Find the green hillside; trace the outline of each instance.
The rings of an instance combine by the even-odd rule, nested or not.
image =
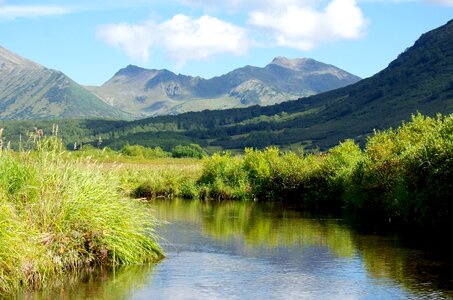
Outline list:
[[[95,117],[104,118],[127,118],[129,115],[107,104],[83,87],[79,85],[59,71],[49,69],[19,56],[11,52],[4,48],[0,47],[0,119],[38,119],[61,118],[91,118]]]
[[[453,20],[445,25],[422,35],[416,43],[405,51],[384,70],[369,78],[352,85],[329,92],[276,105],[264,107],[255,106],[247,108],[216,111],[191,112],[175,116],[164,116],[128,122],[80,121],[76,123],[67,122],[61,126],[65,130],[68,144],[78,141],[96,141],[101,134],[103,141],[103,145],[118,148],[127,143],[168,148],[175,145],[195,142],[212,149],[242,149],[246,147],[256,147],[260,148],[270,145],[276,145],[284,147],[294,147],[298,146],[328,148],[347,138],[354,138],[361,143],[375,129],[382,129],[400,125],[402,120],[409,120],[416,111],[431,116],[439,112],[445,114],[453,113],[453,42]],[[5,127],[5,135],[18,136],[18,125],[0,123],[0,127]],[[38,124],[42,127],[49,128],[51,124]],[[28,127],[22,124],[23,129]]]

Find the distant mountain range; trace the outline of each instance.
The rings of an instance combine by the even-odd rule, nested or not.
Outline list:
[[[254,105],[270,105],[320,93],[348,85],[357,82],[360,78],[331,65],[325,64],[308,58],[298,59],[290,59],[283,57],[277,57],[269,64],[263,68],[250,66],[236,69],[224,75],[210,79],[206,79],[173,73],[167,70],[149,70],[130,65],[116,73],[113,77],[100,87],[88,87],[88,89],[97,95],[110,105],[138,116],[145,116],[175,114],[191,111],[236,108]]]
[[[181,144],[197,143],[212,151],[224,149],[237,149],[242,150],[246,147],[256,147],[260,148],[272,145],[290,148],[301,147],[326,149],[347,138],[353,138],[362,143],[374,129],[384,129],[400,125],[402,120],[408,120],[417,112],[432,116],[438,113],[447,114],[453,113],[453,20],[444,25],[424,34],[416,41],[414,45],[403,52],[382,71],[371,77],[345,87],[312,96],[268,106],[254,106],[245,108],[185,113],[173,116],[161,116],[133,121],[110,121],[98,120],[62,121],[59,125],[67,130],[61,134],[68,144],[81,141],[95,143],[100,135],[103,140],[103,146],[118,148],[127,143],[163,147],[167,150],[176,145]],[[4,127],[9,139],[16,140],[21,132],[32,125],[50,131],[52,122],[10,122],[0,121],[0,127]],[[127,73],[128,69],[136,75],[137,69],[130,67],[120,71]],[[144,69],[144,74],[150,71]]]
[[[227,74],[209,79],[175,74],[167,70],[149,70],[130,65],[119,71],[108,81],[100,87],[82,87],[59,71],[49,69],[0,47],[0,119],[52,119],[75,118],[99,118],[128,119],[159,115],[175,114],[191,111],[199,111],[207,109],[224,109],[257,105],[269,105],[319,93],[341,87],[358,81],[360,78],[337,68],[311,59],[288,59],[280,56],[263,68],[248,66],[232,71]]]
[[[81,86],[76,83],[61,72],[49,69],[15,54],[0,46],[0,119],[39,119],[62,118],[92,118],[96,117],[109,118],[129,118],[131,116],[107,104]]]
[[[374,129],[384,129],[400,125],[403,120],[409,120],[412,114],[419,112],[423,114],[433,116],[438,113],[447,114],[453,113],[453,20],[445,25],[422,35],[413,46],[404,51],[385,69],[373,76],[346,87],[309,97],[270,106],[255,106],[246,108],[186,113],[174,116],[162,116],[129,122],[112,121],[84,122],[76,126],[85,128],[85,136],[91,136],[91,141],[96,141],[96,135],[102,135],[105,146],[118,148],[127,143],[151,146],[160,146],[168,149],[177,144],[197,143],[213,151],[223,149],[238,149],[242,150],[246,147],[265,147],[271,145],[293,148],[305,147],[326,149],[347,138],[353,138],[362,143]],[[68,137],[68,141],[77,141],[78,137]],[[51,123],[44,126],[50,127]]]

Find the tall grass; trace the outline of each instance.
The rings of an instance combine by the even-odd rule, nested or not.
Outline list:
[[[148,208],[138,201],[125,198],[120,192],[120,183],[118,175],[114,170],[101,170],[96,163],[65,159],[60,141],[56,136],[48,138],[37,138],[34,151],[16,152],[1,150],[0,158],[0,295],[10,293],[21,288],[42,288],[53,278],[71,270],[77,270],[83,266],[139,264],[158,260],[162,255],[162,251],[156,241],[153,229],[156,222]]]
[[[201,161],[197,159],[181,158],[160,158],[155,160],[142,163],[118,164],[118,175],[120,179],[121,188],[124,193],[136,198],[171,198],[176,197],[190,199],[198,198],[198,190],[196,186],[197,179],[201,175],[202,167]],[[109,165],[103,165],[109,169]]]

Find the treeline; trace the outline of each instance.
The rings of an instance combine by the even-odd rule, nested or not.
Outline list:
[[[219,111],[204,111],[200,113],[186,113],[174,116],[163,116],[134,121],[96,120],[46,120],[0,121],[0,127],[5,129],[5,140],[11,141],[13,148],[17,148],[20,138],[25,139],[37,129],[43,130],[45,134],[50,135],[53,124],[58,124],[60,128],[60,135],[68,149],[72,149],[74,144],[89,144],[96,146],[100,136],[103,141],[103,145],[119,151],[126,144],[150,147],[160,147],[168,151],[178,145],[198,144],[204,147],[211,146],[229,149],[243,149],[247,147],[258,147],[263,148],[270,144],[283,146],[300,141],[300,133],[298,129],[289,129],[289,127],[297,127],[299,112],[308,108],[299,101],[293,101],[274,106],[264,107],[255,106],[244,109],[234,109]],[[293,112],[297,114],[288,117]]]
[[[453,115],[433,118],[417,115],[397,129],[376,132],[368,140],[363,151],[353,140],[348,140],[324,153],[316,155],[281,151],[277,148],[268,148],[262,151],[247,149],[243,157],[232,156],[228,153],[214,155],[206,160],[201,178],[197,182],[201,195],[214,199],[273,200],[297,203],[310,210],[321,211],[336,211],[345,209],[368,223],[387,224],[413,229],[418,228],[430,231],[441,229],[451,229],[453,224]]]
[[[199,144],[178,145],[171,149],[171,151],[166,151],[159,147],[152,148],[139,145],[131,145],[127,144],[117,151],[107,147],[95,147],[91,145],[86,145],[70,154],[74,157],[89,157],[101,160],[120,160],[120,157],[127,157],[134,161],[141,160],[149,160],[169,157],[178,158],[194,158],[201,159],[207,155],[203,148]]]

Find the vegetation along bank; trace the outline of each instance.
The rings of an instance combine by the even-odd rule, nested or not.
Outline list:
[[[345,210],[365,222],[376,224],[389,224],[400,229],[420,229],[430,232],[452,229],[453,169],[453,115],[431,118],[418,114],[398,128],[375,132],[368,140],[363,150],[353,140],[348,140],[332,148],[327,152],[318,154],[283,151],[270,146],[264,150],[246,149],[245,155],[235,156],[229,153],[218,153],[204,159],[202,170],[194,168],[192,172],[186,170],[183,176],[172,175],[168,173],[137,181],[130,186],[133,195],[137,197],[176,196],[186,198],[202,198],[224,200],[228,199],[261,201],[266,200],[292,202],[309,210],[320,212],[336,212]]]
[[[158,261],[163,255],[153,231],[156,222],[148,208],[137,200],[132,200],[124,196],[120,188],[120,178],[114,169],[99,169],[98,165],[85,159],[68,160],[62,150],[62,145],[58,137],[42,138],[35,136],[34,150],[10,151],[0,148],[0,296],[10,294],[20,289],[42,288],[68,272],[74,272],[82,268],[98,266],[116,266]]]

